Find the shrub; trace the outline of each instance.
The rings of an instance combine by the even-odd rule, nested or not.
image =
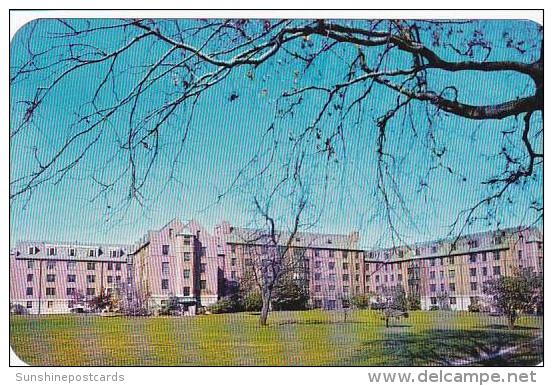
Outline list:
[[[413,310],[412,311],[421,309],[421,305],[420,298],[410,294],[407,299],[408,305],[409,310]]]
[[[429,310],[432,311],[438,311],[439,309],[440,308],[436,305],[431,305],[433,306],[430,306]]]
[[[239,311],[239,304],[234,300],[228,297],[223,297],[213,304],[207,307],[207,308],[211,313],[216,314],[236,312]]]
[[[261,294],[257,291],[251,291],[243,295],[241,307],[244,311],[257,312],[261,310],[262,306],[262,299]]]
[[[12,314],[19,315],[27,315],[28,313],[28,312],[27,308],[20,304],[14,304],[16,305],[12,305],[10,310]]]
[[[351,304],[355,307],[353,308],[362,309],[367,309],[369,306],[369,299],[367,295],[361,294],[360,295],[356,295],[351,298]]]

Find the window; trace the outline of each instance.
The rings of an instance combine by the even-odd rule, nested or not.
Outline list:
[[[437,305],[437,298],[435,297],[431,297],[430,300],[431,300],[431,304],[433,305]]]
[[[420,249],[421,248],[416,248],[415,251],[415,255],[418,256],[419,256],[421,252]]]
[[[120,271],[121,269],[121,262],[120,264],[119,262],[115,264],[115,270]]]
[[[76,253],[76,250],[74,248],[70,248],[69,251],[69,256],[71,257],[75,257]]]
[[[350,289],[349,286],[343,286],[343,292],[346,294],[348,294]]]
[[[31,296],[33,295],[33,287],[27,287],[26,290],[26,295]]]
[[[28,260],[27,263],[27,268],[32,269],[34,266],[34,261],[32,260]]]
[[[236,253],[236,247],[235,245],[231,245],[231,253],[234,254]]]
[[[349,274],[343,274],[342,276],[342,280],[345,281],[349,281]]]
[[[165,290],[169,289],[169,280],[167,279],[162,279],[161,283],[161,287],[164,291]]]
[[[402,274],[398,274],[397,276],[397,280],[400,281],[402,281]]]
[[[430,292],[436,292],[436,284],[430,284]]]
[[[328,266],[329,270],[334,270],[335,268],[335,262],[331,261],[333,262],[328,262]]]
[[[168,255],[169,253],[169,245],[162,245],[162,255]]]
[[[449,264],[455,264],[455,259],[452,255],[450,258],[449,256]]]
[[[500,251],[495,251],[493,252],[494,260],[500,260]]]
[[[435,271],[430,271],[430,279],[435,279]]]
[[[470,276],[472,277],[476,276],[476,270],[477,272],[476,268],[470,268]]]
[[[469,248],[477,248],[479,245],[478,240],[471,240],[467,243],[469,244]]]
[[[494,266],[493,269],[493,275],[500,275],[501,273],[501,271],[500,266]]]
[[[74,261],[68,261],[67,264],[67,270],[75,270],[76,268],[76,262]]]
[[[443,283],[441,283],[440,286],[440,291],[443,292],[444,292],[445,288],[445,284]]]
[[[430,262],[430,266],[433,266],[431,267],[435,266],[435,259],[431,259]]]
[[[27,274],[27,282],[32,282],[33,280],[34,275],[32,274]]]
[[[116,276],[115,279],[118,284],[121,280],[121,276]]]
[[[451,292],[455,292],[456,288],[455,283],[449,283],[449,289]]]
[[[237,260],[236,258],[231,258],[231,266],[236,266]]]
[[[95,281],[95,275],[87,275],[87,282],[90,283],[94,283]]]
[[[55,261],[48,261],[47,264],[47,269],[55,269],[56,263]]]
[[[47,308],[52,308],[53,306],[53,301],[48,301],[47,304]]]
[[[488,272],[488,271],[487,267],[482,267],[482,276],[487,276]]]
[[[27,301],[26,303],[26,307],[27,309],[31,309],[32,307],[33,302],[31,301]]]
[[[432,246],[431,250],[433,254],[434,253],[437,253],[437,247],[436,246]]]
[[[190,287],[186,286],[184,287],[183,288],[183,296],[190,296]]]
[[[108,262],[107,266],[107,270],[113,270],[113,264],[112,262]]]
[[[166,275],[169,274],[169,262],[162,262],[162,274]]]
[[[335,273],[331,273],[330,275],[329,273],[329,280],[331,281],[335,281],[336,279],[336,275]]]
[[[200,273],[205,273],[206,271],[206,263],[201,263],[200,266]]]
[[[95,294],[95,288],[87,288],[86,292],[87,296],[94,296]]]
[[[96,255],[96,250],[94,249],[89,249],[89,257],[95,257]]]
[[[237,278],[236,275],[236,271],[231,271],[231,279],[235,279]]]
[[[200,288],[201,290],[205,290],[207,288],[206,281],[207,280],[200,280]]]
[[[315,285],[314,290],[316,292],[321,292],[321,286],[319,285]]]
[[[454,297],[450,297],[450,303],[451,305],[455,305],[456,303],[456,298]]]
[[[47,287],[46,290],[46,295],[49,296],[55,296],[55,288],[51,287]]]
[[[375,275],[375,282],[377,282],[377,284],[380,280],[380,276],[379,275]]]
[[[67,287],[66,290],[66,295],[71,296],[73,296],[75,293],[76,289],[72,287]]]
[[[55,282],[55,275],[53,274],[47,274],[46,277],[46,281],[51,283],[54,282]]]
[[[321,261],[315,261],[314,266],[314,268],[321,268]]]
[[[320,280],[321,278],[321,274],[317,272],[315,273],[314,274],[314,280]]]
[[[471,282],[470,285],[472,291],[476,291],[478,286],[477,282]]]
[[[329,285],[328,287],[329,291],[335,291],[335,285]]]
[[[360,276],[361,275],[357,274],[355,276],[355,281],[358,282],[359,282],[360,278]]]
[[[191,253],[189,252],[185,252],[184,251],[183,256],[184,261],[190,261],[191,259]]]
[[[88,262],[87,265],[87,270],[95,270],[95,263],[91,262]]]
[[[113,283],[113,276],[109,275],[111,276],[107,276],[107,283],[109,284]]]
[[[57,251],[56,248],[52,247],[50,247],[46,249],[47,253],[47,256],[55,256],[57,255]]]
[[[29,255],[33,255],[38,253],[38,248],[37,248],[33,246],[31,247],[29,247],[28,252]]]
[[[469,262],[471,263],[475,263],[477,260],[477,254],[475,253],[471,253],[469,258]]]
[[[186,269],[182,272],[184,272],[183,276],[185,277],[183,278],[190,278],[190,269]]]
[[[482,252],[482,262],[486,262],[487,260],[487,254],[486,252]]]
[[[454,278],[455,276],[455,271],[454,269],[450,269],[448,272],[448,274],[450,278]]]
[[[523,258],[522,251],[523,250],[518,250],[518,258],[521,259]]]
[[[334,258],[334,252],[333,250],[329,250],[328,252],[329,258]]]
[[[360,264],[359,263],[355,263],[355,269],[357,272],[360,268]]]

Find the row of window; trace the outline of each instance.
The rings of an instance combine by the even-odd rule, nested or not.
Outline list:
[[[169,288],[169,279],[162,279],[161,282],[161,288],[164,290],[168,290]],[[207,287],[207,285],[206,280],[200,280],[200,288],[201,290],[205,290]],[[190,292],[190,287],[185,287],[183,288],[188,290],[187,291],[183,291],[187,297]]]
[[[322,279],[322,274],[319,272],[315,272],[313,276],[315,281],[318,281]],[[331,281],[336,281],[336,274],[334,273],[330,273],[327,278]],[[350,279],[350,275],[348,274],[343,274],[342,277],[342,281],[349,281]],[[360,278],[360,274],[356,274],[354,277],[356,282],[359,282]]]
[[[100,248],[96,249],[89,249],[87,255],[89,257],[94,257],[103,255],[104,251]],[[109,250],[109,257],[116,258],[121,257],[125,254],[123,250],[119,249],[120,250]],[[46,256],[58,256],[58,247],[46,247]],[[39,254],[40,250],[37,246],[30,246],[28,249],[28,255],[35,255]],[[76,248],[68,248],[67,250],[68,256],[72,257],[76,257]]]
[[[111,262],[107,262],[107,270],[113,270],[115,266],[115,270],[121,270],[122,263],[118,262],[115,263]],[[66,261],[67,270],[75,270],[77,265],[77,261]],[[46,268],[50,270],[56,268],[57,261],[46,261]],[[87,270],[96,270],[96,262],[87,262]],[[27,268],[32,269],[35,267],[35,260],[27,260]]]
[[[315,285],[314,288],[314,292],[316,293],[320,293],[322,289],[321,285]],[[348,294],[350,291],[350,287],[346,285],[345,284],[342,288],[342,289],[345,294]],[[334,285],[329,285],[328,287],[328,291],[330,292],[334,292],[336,290],[336,286]],[[360,287],[356,285],[355,290],[357,294],[360,290]]]
[[[334,270],[336,265],[334,261],[329,261],[328,264],[328,269],[330,270]],[[322,266],[322,261],[319,260],[314,262],[314,268],[317,269],[321,268]],[[343,262],[342,265],[342,269],[344,270],[348,270],[349,268],[349,263],[347,262]],[[355,263],[355,269],[357,272],[360,268],[360,264],[359,263]]]
[[[46,290],[46,295],[49,296],[55,296],[56,294],[56,288],[54,287],[47,287]],[[66,290],[66,295],[71,296],[76,294],[76,288],[71,287],[67,287]],[[86,295],[90,296],[94,296],[95,294],[95,288],[87,288],[86,291]],[[28,296],[32,296],[33,294],[33,287],[27,287],[26,290],[26,295]]]

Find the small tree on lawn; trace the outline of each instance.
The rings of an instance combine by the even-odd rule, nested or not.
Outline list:
[[[486,282],[484,288],[484,293],[490,296],[491,303],[494,308],[503,315],[507,317],[509,330],[513,328],[518,317],[522,312],[530,312],[536,309],[542,301],[543,295],[543,278],[532,271],[523,271],[517,270],[513,276],[503,276]]]
[[[383,294],[383,306],[382,310],[384,319],[386,323],[386,327],[389,327],[390,320],[401,316],[406,317],[408,316],[407,310],[408,308],[408,304],[406,294],[403,286],[399,285],[390,287],[384,289]]]

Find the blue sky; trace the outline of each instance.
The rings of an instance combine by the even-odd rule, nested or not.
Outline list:
[[[77,167],[57,184],[47,183],[34,190],[32,195],[19,198],[11,203],[11,242],[24,239],[72,240],[106,242],[133,242],[149,229],[158,228],[174,217],[185,219],[197,218],[209,229],[224,218],[238,225],[249,225],[252,215],[252,198],[237,192],[217,203],[217,196],[227,188],[240,170],[251,158],[273,120],[278,96],[285,90],[311,84],[328,85],[343,79],[347,47],[317,61],[304,73],[298,61],[289,61],[283,54],[255,69],[241,68],[200,98],[175,173],[180,183],[165,184],[189,111],[186,105],[170,119],[162,137],[161,155],[145,188],[146,207],[134,205],[117,214],[113,210],[126,191],[121,187],[110,195],[91,202],[99,188],[89,177],[91,173],[103,179],[110,179],[124,169],[125,161],[116,142],[128,120],[128,109],[113,116],[100,139]],[[411,115],[419,136],[413,136],[404,116],[398,115],[389,125],[387,144],[402,162],[393,170],[417,226],[403,226],[406,240],[425,240],[442,237],[457,213],[487,193],[481,182],[502,168],[505,162],[496,155],[506,146],[519,155],[523,148],[518,136],[505,137],[501,131],[514,129],[521,133],[523,119],[509,118],[499,121],[472,121],[452,116],[441,117],[433,122],[432,131],[437,141],[448,147],[443,159],[456,173],[439,170],[428,181],[433,191],[425,193],[417,192],[421,176],[431,163],[424,146],[429,124],[418,106]],[[376,119],[390,108],[395,100],[395,94],[378,87],[368,99],[359,122],[348,118],[343,129],[346,152],[338,151],[338,162],[331,165],[327,198],[316,181],[312,188],[313,205],[324,210],[315,230],[337,233],[359,230],[365,245],[386,244],[387,229],[379,214],[381,202],[375,197],[376,160]],[[76,128],[71,125],[77,113],[90,108],[82,106],[107,67],[100,66],[75,73],[55,89],[40,107],[33,122],[12,140],[10,157],[12,180],[35,169],[34,147],[42,160],[48,158]],[[466,40],[478,30],[494,45],[488,60],[535,60],[540,49],[532,46],[542,38],[537,25],[526,21],[481,21],[462,27],[465,31],[450,38],[450,43],[466,48]],[[513,73],[488,74],[461,72],[432,74],[428,82],[437,89],[452,85],[459,87],[459,100],[476,104],[495,103],[528,93],[529,79]],[[123,94],[145,69],[128,66],[150,64],[167,48],[157,42],[145,41],[121,61],[115,89],[100,95],[101,104],[113,102],[113,90]],[[293,116],[278,121],[271,140],[278,143],[277,159],[284,160],[291,151],[286,138],[302,131],[313,119],[324,100],[319,94],[307,95]],[[542,170],[538,168],[535,180],[522,188],[515,187],[511,193],[512,204],[501,208],[502,227],[529,222],[527,206],[534,200],[542,201]],[[48,82],[46,77],[31,75],[27,80],[13,83],[10,94],[12,127],[22,116],[23,108],[17,101],[29,98],[35,88]],[[138,112],[145,113],[169,93],[176,93],[173,76],[146,93]],[[27,39],[33,24],[19,31],[12,41],[10,62],[13,68],[28,59]],[[61,41],[49,38],[48,33],[62,28],[60,23],[53,21],[37,27],[33,34],[32,50],[46,49]],[[109,51],[137,32],[111,32],[91,35],[87,42]],[[312,155],[309,177],[320,182],[325,157]],[[523,54],[505,46],[505,33],[516,41],[525,41]],[[333,130],[337,122],[335,116],[327,116],[321,126],[323,134]],[[436,49],[445,59],[458,60],[458,56],[444,44]],[[402,55],[392,55],[388,66],[393,67],[406,61]],[[483,221],[474,225],[471,230],[483,230],[494,226]],[[90,19],[92,26],[111,22]],[[539,135],[532,140],[540,148],[542,139]],[[188,43],[197,45],[199,37],[191,37]],[[486,54],[476,49],[475,60]],[[77,148],[68,152],[68,157],[77,155]],[[231,94],[238,94],[236,101],[228,101]],[[539,126],[541,118],[535,118],[535,126]],[[181,21],[181,28],[190,22]],[[314,47],[321,42],[314,39]]]

